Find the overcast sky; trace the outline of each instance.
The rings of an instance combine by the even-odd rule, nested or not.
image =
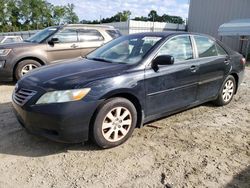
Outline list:
[[[126,10],[130,10],[132,13],[132,18],[138,16],[145,16],[153,9],[157,11],[160,16],[165,13],[169,15],[175,15],[183,17],[185,20],[188,16],[188,9],[189,5],[188,4],[189,0],[47,0],[51,3],[57,5],[65,5],[68,3],[73,3],[75,6],[75,10],[81,21],[82,19],[89,20],[100,19],[100,15],[103,19],[104,18],[112,16],[120,11]]]

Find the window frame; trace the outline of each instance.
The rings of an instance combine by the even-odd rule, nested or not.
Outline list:
[[[195,59],[202,59],[211,58],[223,56],[228,56],[228,52],[226,51],[224,47],[223,47],[213,38],[209,36],[199,35],[192,34],[191,36],[190,36],[193,42],[193,45],[195,53]],[[195,40],[195,36],[198,37],[203,37],[213,41],[215,43],[215,47],[216,49],[217,55],[213,56],[203,57],[199,57],[199,55],[196,41]],[[217,46],[216,45],[220,46],[225,52],[227,54],[221,55],[219,55]]]
[[[82,42],[80,43],[85,42],[101,42],[105,41],[105,39],[103,35],[98,29],[88,28],[83,28],[75,30],[77,31],[77,36],[78,42]],[[99,33],[102,38],[102,40],[92,40],[84,41],[80,41],[79,32],[82,30],[94,30],[98,33]]]
[[[171,36],[166,38],[164,42],[159,46],[157,50],[153,56],[154,57],[150,59],[150,62],[145,66],[147,67],[151,67],[153,61],[158,55],[161,49],[166,43],[175,38],[180,37],[187,36],[190,40],[190,42],[193,54],[193,58],[191,59],[190,59],[176,62],[175,61],[173,65],[178,64],[186,63],[192,61],[196,59],[196,56],[193,42],[190,34],[179,34],[177,35]]]
[[[49,39],[56,38],[58,37],[55,37],[57,34],[66,30],[74,30],[76,33],[76,38],[77,40],[73,42],[74,41],[66,42],[60,42],[57,44],[63,44],[74,43],[78,43],[79,42],[78,37],[78,33],[76,28],[65,28],[61,29],[60,31],[60,29],[51,36],[50,35]]]

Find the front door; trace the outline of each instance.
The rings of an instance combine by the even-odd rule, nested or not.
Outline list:
[[[80,56],[80,48],[77,35],[77,31],[74,29],[63,29],[55,34],[53,37],[58,39],[58,43],[54,43],[53,45],[47,44],[47,54],[48,62],[52,63],[53,62],[60,60],[75,58]]]
[[[176,109],[190,105],[196,101],[197,88],[199,79],[199,62],[193,59],[193,50],[190,38],[188,35],[180,35],[170,39],[162,46],[157,55],[172,55],[175,59],[174,65],[169,65],[159,66],[159,70],[156,71],[151,68],[146,69],[145,72],[146,101],[147,108],[146,111],[146,116],[150,116],[158,114],[162,114],[167,112],[176,110]]]

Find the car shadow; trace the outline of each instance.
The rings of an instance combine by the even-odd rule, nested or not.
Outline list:
[[[88,151],[99,150],[99,148],[92,143],[85,143],[85,145],[81,144],[66,144],[54,142],[28,134],[24,128],[20,125],[15,116],[13,110],[11,102],[7,103],[0,104],[0,154],[13,155],[29,157],[38,157],[67,152],[70,150],[75,150]]]
[[[0,81],[0,87],[2,85],[9,86],[13,86],[17,83],[13,81],[10,82],[6,82]]]
[[[250,166],[248,166],[248,167],[233,177],[232,181],[228,183],[225,187],[226,188],[249,188],[250,186]]]

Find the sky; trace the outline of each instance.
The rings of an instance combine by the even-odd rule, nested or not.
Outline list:
[[[147,16],[150,10],[156,10],[159,16],[160,15],[164,14],[179,16],[183,17],[185,20],[188,16],[189,0],[110,0],[54,0],[46,0],[55,5],[66,5],[69,3],[73,3],[75,6],[75,10],[80,20],[99,20],[101,16],[101,18],[105,18],[110,17],[114,15],[118,12],[125,10],[130,10],[132,13],[131,18],[138,16]]]

